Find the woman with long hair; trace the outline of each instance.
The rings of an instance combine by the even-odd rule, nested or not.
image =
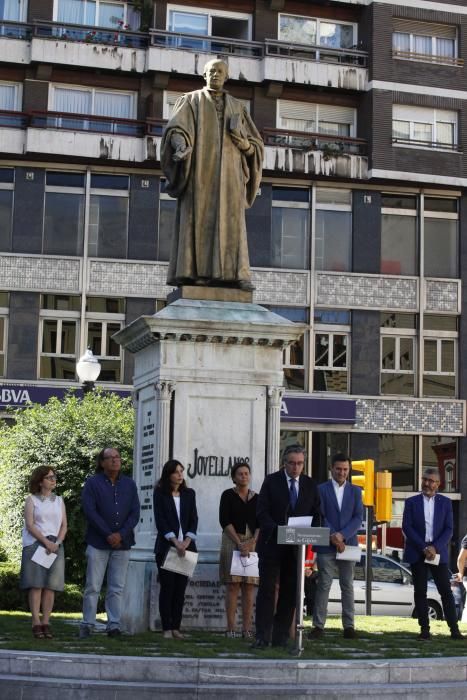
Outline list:
[[[179,461],[172,459],[165,463],[159,480],[154,490],[154,509],[157,532],[155,547],[156,562],[158,567],[160,587],[159,606],[163,635],[167,639],[182,639],[184,635],[180,631],[185,593],[188,577],[162,568],[169,548],[174,547],[180,557],[184,557],[186,550],[196,552],[196,535],[198,520],[195,491],[187,487],[184,477],[184,467]]]
[[[231,476],[234,486],[223,492],[221,496],[219,511],[219,521],[223,530],[220,556],[219,573],[220,582],[226,585],[225,601],[227,624],[227,637],[236,637],[235,631],[238,595],[241,589],[242,603],[242,636],[249,639],[252,635],[250,630],[255,591],[258,581],[258,577],[244,577],[230,574],[233,550],[239,550],[242,556],[248,557],[250,552],[254,552],[259,532],[256,516],[257,494],[249,489],[250,477],[250,465],[245,462],[238,462],[231,468]]]
[[[54,603],[55,591],[62,591],[64,587],[64,554],[63,543],[67,530],[67,522],[65,506],[62,498],[54,493],[57,477],[53,467],[45,465],[38,467],[32,472],[29,483],[30,494],[25,501],[25,520],[22,536],[23,545],[20,578],[20,588],[28,590],[29,605],[32,617],[32,632],[35,637],[40,639],[53,637],[49,622]],[[48,554],[55,554],[56,558],[48,569],[32,559],[39,547],[43,547]]]

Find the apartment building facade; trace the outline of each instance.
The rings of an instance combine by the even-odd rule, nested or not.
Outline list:
[[[467,494],[465,420],[466,300],[462,282],[467,274],[467,158],[463,152],[467,144],[467,6],[464,1],[351,1],[257,0],[190,2],[87,0],[0,0],[0,408],[46,398],[77,385],[74,363],[88,345],[102,361],[101,385],[120,391],[131,391],[132,358],[112,340],[112,334],[134,319],[162,308],[169,289],[165,284],[175,203],[165,192],[159,160],[161,133],[179,95],[203,86],[202,67],[212,57],[221,56],[229,65],[228,91],[245,102],[265,140],[265,161],[260,194],[246,216],[256,301],[308,327],[301,342],[284,352],[285,392],[282,401],[282,444],[299,441],[308,448],[310,475],[325,480],[330,454],[343,449],[357,459],[368,457],[393,474],[395,525],[399,523],[405,498],[418,490],[422,465],[440,466],[443,490],[454,502],[458,537],[467,523],[463,494]]]

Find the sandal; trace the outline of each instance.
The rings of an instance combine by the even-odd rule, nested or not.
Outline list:
[[[35,638],[39,639],[43,639],[45,635],[44,634],[43,630],[42,625],[36,625],[32,626],[32,633]]]
[[[47,623],[47,625],[42,625],[42,629],[43,635],[46,639],[53,639],[53,635],[50,627]]]

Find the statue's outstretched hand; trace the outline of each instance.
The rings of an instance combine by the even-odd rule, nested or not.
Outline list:
[[[192,152],[192,148],[188,146],[185,139],[183,135],[179,133],[173,133],[170,140],[171,145],[174,151],[172,158],[174,161],[178,161],[183,160]]]

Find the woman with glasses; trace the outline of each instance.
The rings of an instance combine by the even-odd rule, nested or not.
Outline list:
[[[63,499],[55,494],[56,476],[54,469],[47,465],[38,467],[32,472],[29,483],[30,494],[25,500],[25,522],[22,535],[23,546],[19,588],[28,590],[29,605],[32,616],[32,632],[34,637],[40,639],[53,637],[49,623],[49,619],[53,608],[55,591],[62,591],[64,587],[64,552],[62,544],[67,531],[67,519]],[[36,552],[40,548],[45,549],[44,556],[56,555],[51,566],[47,567],[32,560],[37,557]]]

